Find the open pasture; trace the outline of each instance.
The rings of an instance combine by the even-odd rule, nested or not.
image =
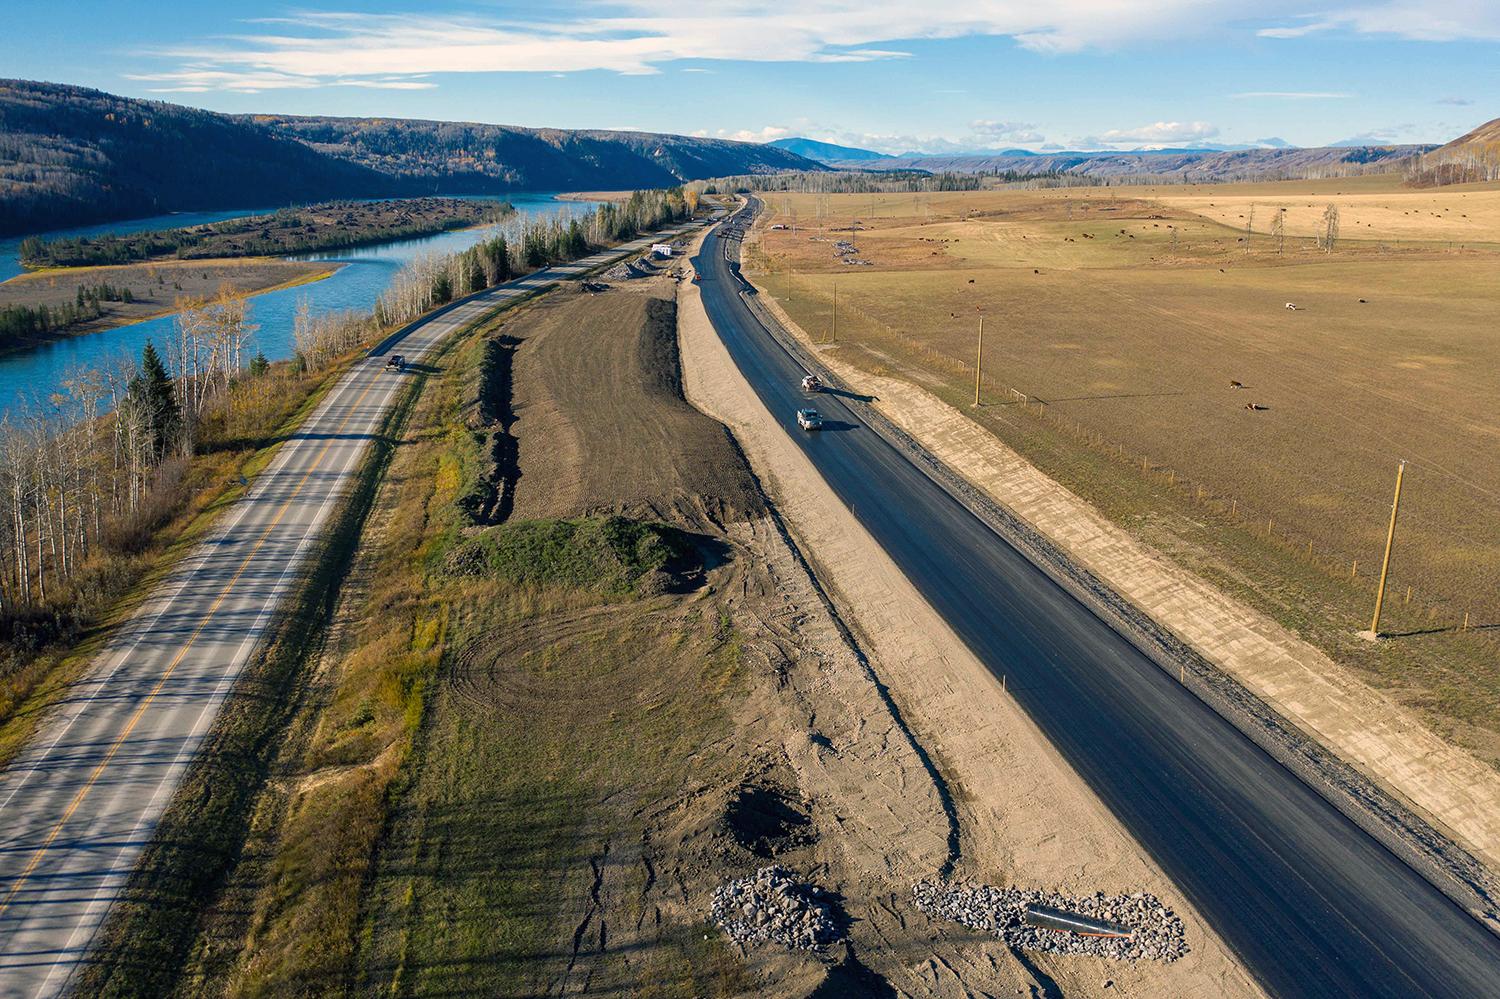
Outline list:
[[[975,417],[1087,497],[1121,496],[1116,480],[1158,476],[1199,520],[1225,514],[1276,539],[1280,550],[1308,551],[1327,578],[1353,579],[1350,607],[1363,607],[1382,552],[1397,461],[1410,460],[1392,576],[1392,600],[1402,607],[1410,585],[1414,608],[1438,604],[1444,628],[1468,612],[1474,625],[1500,623],[1500,264],[1500,247],[1450,251],[1444,243],[1393,243],[1412,223],[1395,209],[1373,216],[1372,239],[1343,239],[1327,254],[1305,239],[1288,238],[1281,253],[1263,232],[1244,245],[1242,230],[1189,211],[1195,193],[1152,200],[1147,190],[1131,188],[890,195],[870,196],[769,195],[761,239],[748,248],[751,272],[816,339],[834,339],[833,295],[837,287],[837,342],[856,363],[905,375],[960,405],[972,398],[978,320],[985,318],[983,405]],[[1328,204],[1321,183],[1215,188],[1215,204]],[[1438,214],[1482,216],[1474,204],[1500,204],[1500,191],[1368,191],[1367,198],[1439,200]],[[1500,712],[1500,677],[1490,676],[1474,689],[1469,717]],[[1155,529],[1170,519],[1157,504],[1143,501],[1112,510]],[[842,264],[827,239],[851,237],[865,266]],[[1270,572],[1251,586],[1274,595],[1279,583]],[[797,212],[798,230],[770,230]]]

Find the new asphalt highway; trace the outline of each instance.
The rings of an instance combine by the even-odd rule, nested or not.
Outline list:
[[[503,303],[652,243],[649,238],[564,266],[556,266],[467,299],[407,328],[354,366],[251,484],[247,494],[222,514],[211,538],[199,545],[147,599],[41,727],[29,746],[0,776],[0,997],[50,996],[64,991],[231,689],[303,570],[340,498],[345,495],[409,373],[386,368],[385,352],[397,351],[417,363],[447,337]]]
[[[825,393],[812,400],[831,427],[813,435],[796,429],[794,411],[807,403],[798,383],[804,371],[748,310],[732,261],[739,259],[735,219],[707,235],[696,262],[707,313],[741,371],[839,496],[982,662],[1005,681],[1011,695],[1272,995],[1290,997],[1479,997],[1500,995],[1500,940],[1189,692],[993,531],[860,419],[839,397]],[[1105,890],[1131,890],[1129,885],[1100,885]]]

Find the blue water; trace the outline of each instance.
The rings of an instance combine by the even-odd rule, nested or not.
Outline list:
[[[251,297],[249,322],[258,326],[248,356],[257,349],[273,360],[290,357],[293,351],[293,320],[300,301],[306,298],[313,312],[371,309],[400,267],[417,257],[431,253],[445,254],[459,251],[493,235],[500,225],[448,233],[332,253],[301,256],[292,259],[330,261],[344,264],[333,276],[317,282]],[[137,357],[148,338],[160,345],[173,341],[173,316],[166,316],[136,324],[60,340],[0,359],[0,413],[8,412],[24,399],[31,402],[45,401],[71,372],[82,367],[103,367],[123,355]],[[180,214],[66,231],[70,234],[122,233],[214,221],[258,212],[236,212]],[[593,210],[593,203],[559,201],[552,194],[510,194],[503,196],[521,212],[533,215]],[[0,275],[18,273],[17,239],[0,243]]]

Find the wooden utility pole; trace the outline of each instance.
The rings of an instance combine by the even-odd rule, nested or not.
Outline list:
[[[838,316],[837,307],[837,286],[835,278],[833,285],[832,342],[837,343],[837,320]]]
[[[1387,540],[1377,589],[1377,593],[1370,633],[1378,638],[1380,634],[1380,622],[1386,585],[1396,526],[1404,472],[1406,462],[1403,458],[1398,466],[1392,509],[1389,523]]]
[[[980,403],[980,397],[982,362],[983,334],[984,318],[981,314],[979,321],[978,334],[978,342],[976,356],[976,368],[973,404],[976,408]]]

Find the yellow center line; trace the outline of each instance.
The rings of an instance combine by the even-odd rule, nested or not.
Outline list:
[[[147,697],[137,709],[102,761],[98,764],[83,787],[79,790],[62,816],[39,848],[0,904],[0,915],[4,912],[40,863],[60,833],[134,729],[154,699],[158,695],[251,563],[258,551],[287,512],[310,477],[318,468],[335,441],[330,439],[301,478],[273,519],[265,528],[253,547],[158,681]],[[339,434],[353,417],[358,406],[379,381],[373,378],[371,384],[365,388],[350,406],[350,411],[332,433]]]

